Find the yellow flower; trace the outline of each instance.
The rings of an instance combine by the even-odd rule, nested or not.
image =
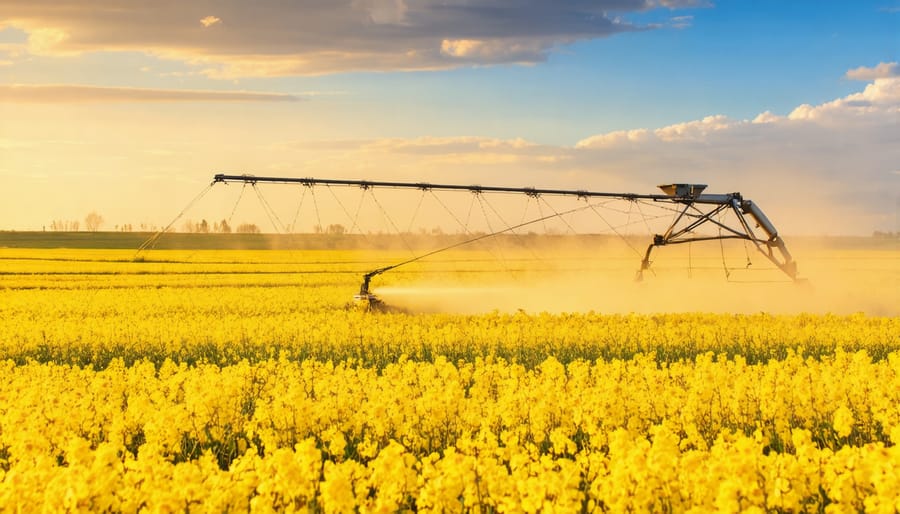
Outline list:
[[[852,432],[854,424],[854,419],[852,411],[844,405],[842,405],[833,413],[833,426],[835,431],[839,437],[844,438],[848,437]]]

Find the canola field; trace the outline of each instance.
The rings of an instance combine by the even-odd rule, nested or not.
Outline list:
[[[900,266],[893,250],[874,254],[842,279],[866,290],[798,292],[793,284],[703,286],[700,290],[679,281],[670,289],[607,287],[602,280],[622,270],[585,269],[583,261],[548,278],[548,261],[507,254],[500,260],[474,250],[379,277],[374,291],[399,310],[373,314],[350,302],[363,273],[405,257],[402,252],[158,250],[134,260],[133,250],[0,249],[0,512],[21,512],[884,512],[900,512],[900,327],[895,286]],[[571,311],[534,308],[525,292],[541,295],[545,305],[575,305]],[[703,292],[713,298],[698,310],[684,296]],[[860,297],[869,302],[854,312],[845,302]],[[834,268],[824,259],[809,270]],[[782,301],[764,310],[766,297]],[[680,304],[652,303],[674,297]]]

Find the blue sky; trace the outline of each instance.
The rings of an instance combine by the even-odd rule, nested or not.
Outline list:
[[[765,137],[777,137],[772,161],[786,163],[777,176],[840,186],[834,162],[852,162],[868,184],[853,193],[857,199],[875,191],[894,206],[878,210],[861,201],[846,206],[853,221],[839,231],[895,229],[897,172],[898,102],[894,97],[900,36],[900,1],[853,2],[576,0],[487,0],[446,2],[387,0],[282,3],[227,0],[137,6],[112,0],[38,0],[28,3],[0,0],[0,154],[0,175],[18,177],[23,197],[59,197],[50,208],[7,206],[0,228],[33,228],[55,217],[78,217],[94,207],[121,222],[164,217],[185,194],[171,191],[172,178],[201,185],[210,172],[224,167],[285,174],[300,172],[358,178],[457,177],[503,184],[525,175],[536,185],[652,187],[659,176],[646,167],[699,180],[721,179],[722,167],[739,169],[726,182],[754,186],[746,175],[757,163]],[[130,181],[145,181],[171,201],[138,207],[114,193],[79,202],[62,197],[79,184],[69,176],[102,177],[112,193],[130,190]],[[832,148],[846,141],[846,153],[819,163],[822,140]],[[633,131],[626,147],[599,136]],[[809,116],[790,116],[803,105],[823,108]],[[746,125],[766,111],[774,123]],[[715,162],[696,144],[715,145]],[[648,143],[639,131],[656,134]]]
[[[785,114],[801,103],[822,103],[859,89],[858,83],[844,79],[846,70],[860,66],[896,61],[900,42],[900,14],[878,10],[882,4],[859,2],[797,2],[786,8],[785,2],[721,2],[711,8],[653,12],[629,17],[646,24],[661,23],[674,14],[693,17],[688,28],[669,28],[622,34],[572,45],[550,56],[546,63],[524,67],[468,68],[437,73],[374,74],[330,77],[296,81],[298,90],[344,90],[407,111],[443,117],[442,130],[445,136],[471,131],[480,112],[495,113],[482,134],[497,137],[524,137],[548,143],[567,144],[599,131],[666,125],[717,113],[739,118],[751,118],[766,110]],[[417,136],[416,116],[410,114],[408,123],[397,127],[396,138]],[[290,81],[278,90],[291,91]]]

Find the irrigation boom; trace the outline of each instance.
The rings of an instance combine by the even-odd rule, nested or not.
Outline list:
[[[216,174],[214,178],[214,183],[220,182],[263,183],[298,184],[309,186],[320,185],[334,185],[355,186],[365,189],[378,187],[387,188],[456,191],[468,191],[474,193],[516,193],[534,196],[543,195],[574,196],[585,198],[598,197],[626,199],[671,200],[673,196],[666,194],[642,194],[602,192],[579,190],[545,189],[526,187],[522,188],[490,186],[399,182],[331,179],[278,177],[265,177],[249,175],[238,175]],[[699,203],[721,203],[727,195],[701,195],[704,197],[695,200]]]
[[[707,185],[682,183],[659,185],[664,194],[645,194],[604,192],[581,190],[552,189],[428,183],[256,176],[244,174],[240,175],[216,174],[212,184],[235,182],[254,185],[258,183],[298,184],[310,187],[318,185],[356,186],[365,190],[374,188],[415,189],[426,191],[467,191],[474,194],[493,193],[524,194],[535,198],[542,195],[563,196],[574,196],[580,199],[607,198],[635,201],[644,200],[669,203],[679,206],[674,220],[663,234],[656,234],[644,254],[638,273],[639,280],[651,264],[650,256],[654,247],[702,241],[740,239],[752,242],[766,258],[794,281],[798,280],[796,264],[774,225],[756,204],[739,193],[704,194]],[[443,251],[514,230],[523,226],[572,212],[568,211],[544,217],[491,233],[482,235],[388,266],[382,267],[365,274],[357,299],[366,300],[371,306],[381,303],[370,290],[370,281],[374,276]],[[718,235],[695,235],[695,229],[708,223],[718,226]],[[730,211],[737,217],[737,226],[731,226],[721,221],[721,215]],[[763,234],[757,235],[751,225],[751,221]]]

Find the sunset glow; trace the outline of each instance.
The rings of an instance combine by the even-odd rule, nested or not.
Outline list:
[[[763,204],[787,233],[868,235],[875,231],[898,231],[900,166],[900,67],[897,63],[900,6],[895,2],[708,2],[696,0],[656,1],[530,2],[369,0],[350,2],[214,2],[0,1],[0,172],[8,195],[0,205],[0,230],[40,230],[58,219],[82,219],[92,210],[103,214],[106,231],[125,224],[163,225],[220,171],[269,175],[471,183],[655,193],[656,184],[676,181],[708,183],[713,191],[741,191]]]

